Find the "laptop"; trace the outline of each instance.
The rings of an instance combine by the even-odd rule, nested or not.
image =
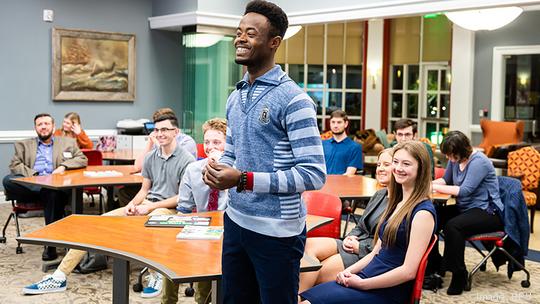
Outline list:
[[[144,125],[144,129],[146,134],[148,135],[148,134],[152,133],[153,129],[154,131],[155,126],[154,122],[145,122]]]

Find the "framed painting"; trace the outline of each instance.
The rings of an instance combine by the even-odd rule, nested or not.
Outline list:
[[[52,33],[52,99],[58,101],[68,100],[85,101],[133,101],[135,97],[135,72],[136,68],[135,45],[135,35],[129,34],[80,30],[53,28]]]

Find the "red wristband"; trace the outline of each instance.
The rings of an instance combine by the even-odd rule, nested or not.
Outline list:
[[[252,191],[253,189],[253,172],[247,172],[247,181],[245,187],[246,190]]]

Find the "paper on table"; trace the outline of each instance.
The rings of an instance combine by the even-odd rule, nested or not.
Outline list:
[[[117,177],[122,176],[124,175],[120,172],[112,170],[108,170],[106,171],[84,171],[83,174],[86,177],[94,178],[105,177]]]

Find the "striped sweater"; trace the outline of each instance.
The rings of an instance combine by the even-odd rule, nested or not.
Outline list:
[[[287,237],[300,234],[305,226],[306,209],[301,197],[302,191],[319,189],[325,184],[326,172],[323,151],[316,120],[316,108],[314,102],[282,71],[280,66],[276,66],[258,78],[250,85],[248,81],[249,77],[247,73],[237,85],[237,89],[228,97],[226,114],[228,122],[225,151],[220,162],[243,171],[253,172],[253,191],[238,193],[233,189],[229,191],[230,199],[226,212],[233,221],[242,227],[262,234],[277,237]]]

